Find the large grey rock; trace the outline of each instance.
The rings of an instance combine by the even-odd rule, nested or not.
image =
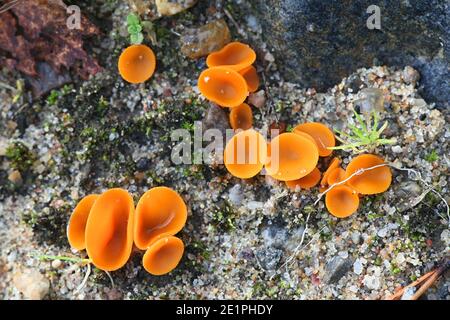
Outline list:
[[[288,80],[298,82],[307,87],[314,87],[322,91],[337,83],[344,77],[354,72],[357,68],[370,66],[374,64],[383,64],[400,66],[411,65],[421,72],[422,95],[431,102],[436,102],[442,108],[448,106],[450,98],[449,89],[449,34],[448,17],[450,13],[449,1],[443,0],[376,1],[370,0],[353,1],[349,0],[255,0],[254,5],[255,14],[259,17],[267,43],[272,46],[279,65],[284,76]],[[365,23],[371,14],[365,11],[373,3],[381,8],[381,30],[369,30]]]

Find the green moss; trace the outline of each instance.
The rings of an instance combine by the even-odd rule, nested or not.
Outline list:
[[[222,228],[226,231],[230,231],[231,230],[236,229],[235,224],[235,213],[233,209],[229,203],[225,201],[220,207],[216,207],[214,211],[213,212],[213,221],[216,226]]]
[[[8,147],[5,154],[7,158],[11,163],[11,167],[22,172],[27,171],[32,165],[36,159],[35,155],[29,150],[27,146],[20,142],[15,142]]]

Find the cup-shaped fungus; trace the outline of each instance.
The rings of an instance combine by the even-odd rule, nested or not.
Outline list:
[[[246,130],[251,128],[253,124],[253,116],[251,108],[248,104],[244,103],[242,103],[242,104],[236,107],[232,108],[229,115],[230,123],[231,127],[235,130],[239,129]]]
[[[328,177],[331,172],[335,169],[339,167],[341,160],[338,158],[336,157],[332,159],[327,169],[322,176],[322,181],[321,179],[320,185],[322,188],[326,187],[328,184]]]
[[[239,71],[251,65],[255,62],[256,58],[256,52],[247,45],[239,42],[231,42],[225,46],[220,50],[212,53],[207,57],[206,61],[207,67],[225,66],[229,67],[235,70],[235,71]]]
[[[362,174],[354,176],[346,183],[351,187],[357,191],[358,193],[367,195],[381,193],[387,190],[391,184],[392,178],[391,169],[387,166],[382,166],[377,168],[365,171]],[[363,154],[353,159],[348,165],[346,169],[346,178],[348,178],[360,169],[366,169],[374,166],[381,165],[385,163],[383,159],[375,155],[369,154]]]
[[[123,79],[131,83],[140,83],[144,82],[150,78],[153,74],[156,66],[156,59],[154,53],[151,48],[145,45],[139,44],[141,45],[132,45],[125,49],[121,54],[119,58],[118,65],[119,72]]]
[[[223,107],[235,107],[241,105],[245,100],[248,94],[248,91],[246,82],[242,75],[232,69],[225,67],[213,67],[202,72],[198,80],[198,87],[201,93],[209,100]]]
[[[319,150],[319,155],[322,157],[329,156],[333,151],[327,148],[335,146],[335,137],[332,131],[328,127],[323,124],[315,122],[309,122],[311,123],[306,123],[298,125],[294,128],[293,132],[300,131],[305,133],[311,136],[316,142],[317,146]]]
[[[297,186],[301,188],[302,189],[308,189],[312,188],[318,184],[320,180],[321,176],[321,174],[318,168],[316,166],[313,171],[304,177],[299,179],[290,181],[286,181],[286,185],[291,189],[294,190],[298,187]]]
[[[238,72],[243,76],[246,81],[249,93],[250,92],[254,92],[258,89],[260,82],[257,72],[255,67],[251,66],[250,66],[243,69]]]
[[[70,246],[78,250],[82,250],[86,249],[85,236],[86,225],[92,206],[99,196],[98,194],[91,194],[84,197],[77,205],[72,213],[68,224],[67,231],[67,235]]]
[[[359,197],[357,193],[349,187],[345,185],[339,185],[334,187],[326,193],[325,199],[325,203],[328,210],[333,216],[340,218],[344,218],[349,216],[358,210],[359,202]]]
[[[263,136],[252,128],[238,133],[232,137],[225,147],[224,156],[224,162],[227,169],[232,175],[239,178],[246,179],[253,177],[261,171],[266,162],[267,154],[267,144]]]
[[[292,133],[283,133],[272,139],[270,148],[271,152],[270,160],[266,165],[267,174],[277,180],[284,181],[296,180],[306,176],[313,171],[317,164],[319,155],[316,145],[308,139],[300,135]]]
[[[168,273],[177,267],[182,257],[184,250],[184,246],[183,242],[179,238],[172,236],[166,236],[168,237],[163,237],[157,240],[148,248],[143,257],[143,265],[147,272],[153,275],[162,275]]]
[[[125,264],[130,256],[133,245],[133,229],[134,213],[135,209],[132,196],[125,190],[118,188],[114,188],[105,192],[98,197],[91,209],[86,226],[86,247],[88,255],[96,267],[102,270],[109,271],[117,270]]]
[[[330,186],[341,181],[345,179],[345,170],[339,167],[337,167],[330,171],[327,178],[327,184]]]
[[[163,236],[169,236],[174,235],[180,231],[185,225],[187,217],[187,208],[185,203],[179,194],[175,191],[167,187],[156,187],[147,191],[140,199],[136,207],[134,226],[134,240],[135,244],[139,249],[144,250],[148,248],[155,240]]]

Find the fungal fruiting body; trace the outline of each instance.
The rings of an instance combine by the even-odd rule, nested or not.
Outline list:
[[[245,100],[248,94],[247,85],[245,79],[236,71],[228,67],[219,66],[219,67],[210,68],[202,72],[198,80],[198,87],[201,93],[209,100],[223,107],[235,107],[241,105]]]
[[[251,108],[248,104],[244,103],[242,103],[242,104],[238,106],[231,109],[229,117],[231,127],[235,130],[239,129],[246,130],[251,128],[253,124],[253,116]]]
[[[136,208],[134,226],[134,242],[137,247],[142,250],[146,249],[154,242],[161,237],[174,235],[180,231],[185,225],[187,217],[187,208],[185,203],[179,194],[175,191],[167,187],[156,187],[147,191],[140,199]]]
[[[157,240],[148,248],[143,257],[143,265],[147,272],[153,275],[162,275],[168,273],[176,268],[181,259],[183,255],[184,249],[184,245],[182,241],[178,238],[174,236],[167,236],[161,238]]]
[[[319,150],[319,156],[324,157],[329,156],[333,151],[327,148],[335,147],[335,137],[332,131],[325,125],[320,123],[314,122],[306,123],[296,126],[293,130],[293,132],[301,131],[311,136],[316,142],[317,146]]]
[[[275,180],[285,181],[296,180],[306,176],[313,171],[317,164],[319,156],[317,146],[308,139],[300,135],[293,133],[282,133],[273,139],[270,144],[271,156],[265,167],[268,175],[272,176]]]
[[[123,79],[131,83],[135,84],[144,82],[150,78],[153,74],[155,70],[156,64],[156,59],[154,53],[151,48],[145,45],[139,44],[141,45],[132,45],[125,49],[121,54],[119,58],[118,65],[119,72]]]
[[[231,68],[238,72],[243,69],[250,66],[254,63],[256,59],[256,55],[255,51],[245,44],[238,42],[231,42],[225,46],[220,50],[212,53],[206,58],[206,63],[209,68],[213,67],[222,66],[226,66]]]
[[[72,213],[68,224],[67,231],[67,235],[70,246],[75,249],[80,250],[84,250],[86,247],[85,237],[86,225],[92,206],[99,196],[100,195],[94,194],[90,194],[92,195],[85,196],[77,205]]]
[[[327,178],[327,184],[330,186],[341,181],[345,179],[345,170],[339,167],[337,167],[330,171]]]
[[[232,175],[239,178],[246,179],[253,177],[261,171],[267,159],[267,144],[263,136],[252,128],[238,133],[232,137],[225,147],[224,156],[224,162],[227,169]]]
[[[321,176],[321,174],[318,168],[316,166],[309,174],[302,178],[296,180],[286,181],[286,185],[291,189],[294,190],[298,187],[302,189],[309,189],[314,187],[319,183]]]
[[[85,234],[87,252],[94,265],[100,269],[107,271],[113,271],[122,267],[127,261],[130,256],[133,244],[133,230],[134,212],[135,210],[132,196],[125,190],[119,188],[115,188],[107,191],[100,195],[94,203],[90,211],[86,226],[86,236]]]
[[[387,190],[391,184],[392,178],[391,169],[387,166],[383,166],[370,170],[368,170],[358,175],[354,176],[346,183],[360,194],[367,195],[381,193]],[[383,165],[385,161],[376,155],[368,154],[363,154],[355,158],[347,165],[345,178],[349,178],[353,174],[359,170],[379,165]]]
[[[341,160],[338,158],[336,157],[332,159],[327,169],[324,173],[321,180],[320,185],[323,189],[324,188],[328,185],[328,177],[331,172],[335,169],[339,167]]]
[[[260,81],[255,67],[253,66],[249,66],[239,71],[239,72],[244,78],[247,84],[248,91],[250,92],[254,92],[258,89]]]
[[[328,210],[333,216],[340,218],[344,218],[349,216],[356,212],[358,208],[359,204],[359,197],[357,193],[351,188],[345,185],[339,185],[334,187],[326,193],[325,199],[325,203]]]

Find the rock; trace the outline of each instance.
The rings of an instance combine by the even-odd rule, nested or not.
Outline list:
[[[8,180],[13,183],[13,184],[18,186],[22,184],[23,180],[20,171],[16,170],[15,170],[11,172],[8,177]]]
[[[248,99],[248,103],[259,109],[263,107],[265,105],[266,99],[264,90],[260,90],[260,91],[253,93],[250,94]]]
[[[231,41],[230,31],[224,19],[220,19],[206,24],[198,28],[192,29],[187,29],[180,39],[181,43],[181,52],[189,58],[194,59],[207,55],[212,52],[219,50]]]
[[[403,71],[402,73],[402,77],[405,82],[411,84],[415,84],[420,79],[420,75],[418,71],[413,68],[409,66],[406,66]]]
[[[51,263],[52,268],[57,269],[61,267],[62,263],[62,261],[58,259],[54,260]]]
[[[396,204],[396,208],[399,212],[403,212],[417,205],[422,200],[422,196],[423,191],[421,186],[416,182],[409,180],[401,183],[395,187],[395,193],[399,201],[393,202]]]
[[[210,106],[206,112],[202,125],[203,125],[203,130],[213,129],[217,129],[221,131],[224,137],[226,136],[226,129],[230,129],[229,122],[229,118],[227,114],[224,109],[214,103],[210,103]]]
[[[379,89],[375,88],[365,88],[360,91],[363,96],[363,99],[358,100],[357,104],[358,104],[360,108],[360,112],[363,114],[370,114],[374,111],[380,112],[384,110],[384,98],[383,91]]]
[[[280,261],[282,254],[282,250],[271,247],[260,249],[256,252],[256,256],[261,266],[267,271],[275,271]]]
[[[231,203],[237,206],[239,206],[242,202],[243,198],[242,189],[241,185],[237,184],[230,189],[229,194],[229,199]]]
[[[262,230],[261,233],[261,237],[263,238],[265,246],[270,247],[279,248],[283,248],[286,244],[287,239],[288,241],[288,233],[285,227],[281,226],[271,225]]]
[[[325,274],[323,278],[325,282],[329,284],[336,283],[350,270],[352,266],[352,261],[350,257],[345,259],[338,255],[327,262],[325,269]]]
[[[137,162],[136,164],[136,168],[137,170],[142,172],[148,170],[150,167],[151,161],[147,158],[140,158]]]
[[[24,299],[35,300],[40,300],[44,298],[48,294],[50,286],[48,279],[43,276],[39,271],[32,269],[27,269],[22,272],[19,272],[14,275],[13,280],[14,285],[23,295]]]
[[[416,291],[416,288],[414,287],[410,287],[406,289],[403,294],[401,298],[401,300],[411,300],[412,297]]]
[[[159,14],[163,16],[169,16],[174,15],[183,11],[195,5],[197,1],[198,0],[155,0],[156,7]]]
[[[378,2],[381,14],[381,30],[366,28],[367,19],[374,13],[366,13],[367,8],[374,3],[370,0],[354,1],[329,0],[325,2],[318,0],[254,0],[253,5],[253,13],[261,24],[265,40],[273,50],[278,66],[281,70],[285,79],[292,82],[296,81],[306,87],[314,87],[322,92],[336,84],[343,78],[359,68],[380,64],[400,66],[412,66],[420,72],[422,92],[427,101],[436,102],[438,106],[444,109],[448,107],[450,99],[449,54],[449,31],[447,22],[450,8],[446,2],[441,0],[419,1],[390,1]],[[411,81],[416,76],[411,75]]]
[[[356,259],[356,260],[353,265],[353,270],[355,274],[360,275],[363,271],[363,264],[361,260],[360,259]]]
[[[366,275],[363,280],[364,285],[369,289],[371,290],[375,290],[379,289],[381,285],[379,276],[373,275]]]

